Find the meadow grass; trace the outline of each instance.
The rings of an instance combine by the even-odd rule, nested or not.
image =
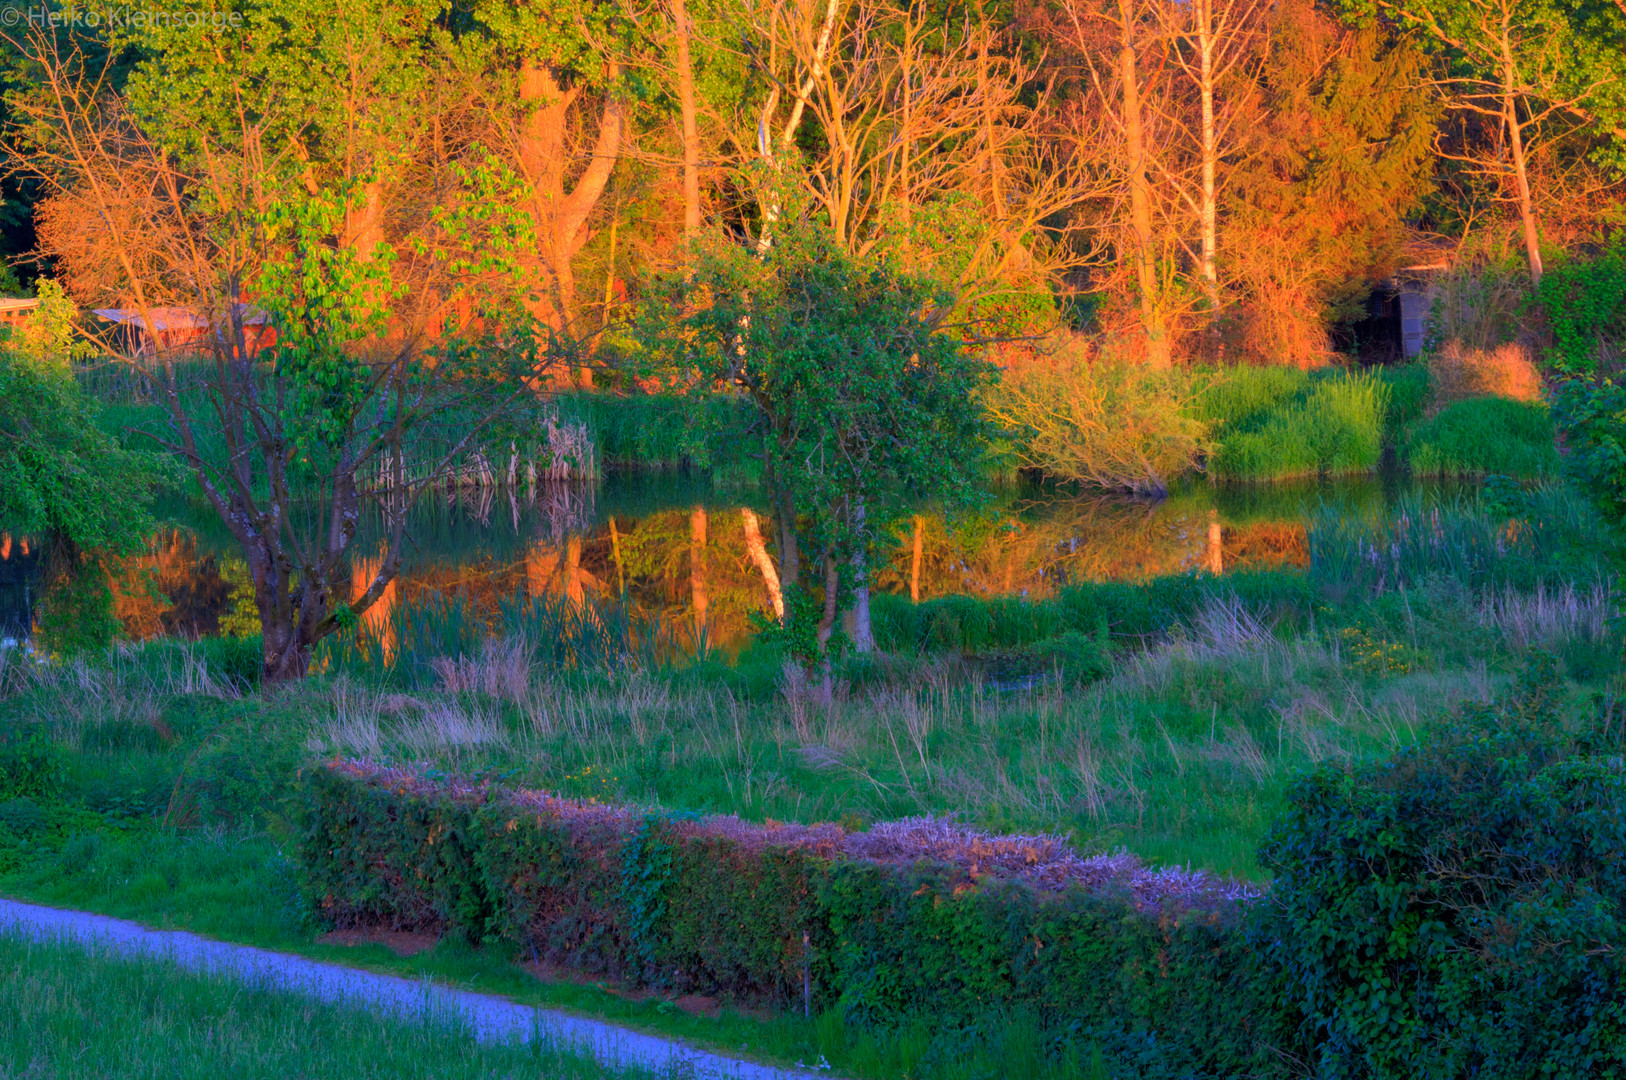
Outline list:
[[[1613,591],[1597,565],[1564,554],[1592,520],[1560,492],[1519,492],[1533,546],[1475,562],[1507,529],[1466,503],[1328,528],[1311,573],[1202,578],[1087,592],[1083,621],[1108,612],[1119,628],[1087,639],[1105,667],[1083,682],[1059,668],[1006,677],[986,660],[1041,631],[1025,608],[959,612],[952,636],[927,618],[925,650],[896,641],[889,656],[839,663],[832,696],[771,648],[751,646],[732,664],[710,657],[640,659],[619,639],[587,648],[554,610],[509,617],[494,638],[447,624],[411,647],[426,650],[407,680],[364,658],[292,686],[259,690],[233,674],[235,661],[219,643],[122,645],[102,657],[42,664],[0,651],[0,892],[512,995],[787,1062],[820,1056],[855,1076],[1009,1076],[1009,1061],[1034,1059],[1030,1075],[1088,1075],[1089,1053],[1072,1061],[1034,1049],[1031,1017],[989,1017],[950,1061],[930,1033],[848,1031],[840,1017],[687,1016],[662,999],[629,1000],[610,987],[538,981],[501,950],[445,941],[415,957],[325,945],[290,858],[302,819],[294,777],[311,761],[343,755],[542,788],[566,795],[682,812],[735,812],[747,818],[865,823],[921,814],[952,816],[986,830],[1063,833],[1084,851],[1127,848],[1143,857],[1260,879],[1255,852],[1294,777],[1321,762],[1373,760],[1413,742],[1463,703],[1489,700],[1534,649],[1558,654],[1580,698],[1611,671],[1620,648]],[[1403,555],[1404,573],[1362,577],[1359,544],[1380,540]]]
[[[258,987],[225,975],[181,972],[159,959],[125,957],[103,946],[32,941],[14,934],[0,934],[0,1011],[11,1018],[0,1032],[0,1075],[20,1077],[209,1080],[227,1075],[235,1080],[398,1078],[547,1078],[551,1080],[631,1080],[668,1074],[602,1066],[543,1036],[527,1042],[480,1042],[455,1018],[426,1010],[418,1017],[377,1015],[357,1006],[321,1002],[302,995]]]
[[[840,668],[832,698],[771,651],[748,652],[737,667],[707,661],[678,672],[644,669],[578,671],[536,663],[528,642],[497,638],[439,669],[441,682],[407,689],[350,675],[320,678],[260,696],[212,676],[196,647],[126,649],[105,664],[69,663],[17,671],[0,716],[15,725],[40,728],[63,748],[63,793],[89,813],[189,827],[210,821],[251,824],[286,834],[295,827],[292,778],[306,760],[337,755],[501,777],[571,796],[762,819],[874,821],[922,814],[953,815],[984,829],[1069,833],[1085,849],[1125,846],[1146,857],[1247,876],[1258,874],[1252,855],[1290,777],[1320,761],[1387,754],[1458,701],[1483,698],[1534,647],[1558,652],[1577,679],[1595,678],[1616,645],[1605,584],[1478,591],[1442,578],[1311,614],[1308,626],[1270,625],[1268,613],[1225,598],[1208,599],[1147,647],[1113,646],[1106,677],[1082,687],[1060,671],[1002,681],[974,661],[951,656],[898,657]]]

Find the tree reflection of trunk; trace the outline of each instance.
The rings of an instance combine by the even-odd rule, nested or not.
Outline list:
[[[760,571],[764,580],[775,617],[782,622],[784,618],[784,605],[779,577],[772,560],[767,552],[756,513],[750,507],[742,507],[741,512],[748,554]]]
[[[1223,531],[1217,515],[1217,511],[1211,510],[1207,538],[1206,567],[1211,574],[1220,575],[1223,571]]]
[[[556,590],[566,599],[572,609],[579,611],[583,608],[587,591],[598,586],[597,578],[581,566],[582,537],[578,534],[570,536],[561,544],[553,544],[538,539],[525,558],[527,594],[532,599],[540,598]]]
[[[920,581],[923,552],[923,516],[918,514],[913,516],[913,539],[910,584],[911,603],[918,603],[920,599]]]
[[[619,595],[625,598],[626,590],[625,575],[621,549],[620,538],[615,519],[612,515],[608,520],[613,555],[617,573]]]
[[[376,600],[361,616],[362,624],[369,635],[379,642],[386,662],[392,659],[395,646],[395,629],[392,617],[397,595],[397,580],[390,581]],[[352,595],[359,599],[371,585],[382,566],[382,556],[357,560],[352,566]]]
[[[573,535],[566,544],[566,554],[562,586],[564,594],[572,608],[579,610],[582,606],[585,596],[585,592],[581,562],[582,541],[580,535]]]
[[[704,558],[707,539],[707,515],[703,506],[695,506],[690,517],[691,546],[690,551],[691,589],[695,626],[697,635],[704,629],[707,617],[708,599]]]
[[[528,597],[535,599],[546,596],[557,574],[561,552],[558,548],[539,540],[532,547],[525,559]]]

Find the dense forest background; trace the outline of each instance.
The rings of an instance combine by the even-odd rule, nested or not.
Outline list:
[[[50,275],[84,308],[172,305],[204,309],[263,290],[262,267],[289,234],[265,225],[272,206],[319,198],[326,207],[321,243],[390,263],[383,300],[392,336],[445,335],[491,316],[480,298],[506,294],[547,332],[558,371],[627,385],[640,365],[642,310],[670,276],[711,243],[768,249],[780,231],[811,221],[854,258],[882,257],[932,280],[953,305],[941,320],[970,341],[1000,341],[1008,365],[1054,330],[1090,331],[1099,348],[1158,367],[1185,358],[1315,366],[1334,353],[1389,348],[1370,333],[1371,293],[1411,267],[1471,272],[1479,296],[1462,335],[1516,337],[1519,307],[1549,263],[1602,244],[1619,224],[1619,172],[1626,143],[1626,14],[1615,3],[1532,0],[1078,0],[710,0],[354,3],[339,10],[298,0],[270,0],[158,13],[19,7],[7,31],[6,178],[0,234],[14,292]]]

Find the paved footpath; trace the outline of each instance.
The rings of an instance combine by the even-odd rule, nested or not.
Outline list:
[[[214,941],[187,932],[150,930],[135,923],[99,915],[0,899],[0,932],[14,931],[36,939],[63,939],[105,947],[125,955],[163,958],[186,970],[229,974],[257,986],[306,994],[322,1000],[360,1006],[372,1011],[409,1018],[432,1014],[459,1018],[481,1041],[528,1040],[541,1032],[551,1041],[608,1065],[636,1066],[673,1076],[735,1080],[804,1080],[821,1074],[771,1067],[699,1050],[676,1041],[557,1011],[516,1004],[505,999],[337,965],[253,947]]]

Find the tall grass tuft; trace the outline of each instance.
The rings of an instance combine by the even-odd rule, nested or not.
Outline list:
[[[1429,501],[1414,497],[1404,500],[1395,513],[1381,518],[1361,517],[1324,504],[1313,514],[1308,529],[1310,575],[1322,594],[1338,602],[1358,596],[1374,596],[1399,589],[1415,589],[1431,581],[1448,580],[1475,592],[1496,588],[1534,589],[1545,583],[1589,583],[1604,577],[1606,570],[1595,547],[1596,521],[1579,498],[1566,490],[1548,489],[1531,498],[1523,514],[1510,519],[1469,500]]]
[[[325,641],[318,649],[317,668],[412,689],[476,690],[500,697],[516,698],[532,672],[611,672],[629,668],[656,670],[707,653],[704,630],[693,630],[687,620],[668,620],[658,611],[643,611],[625,599],[585,596],[577,599],[551,594],[531,597],[521,592],[498,600],[494,611],[476,607],[466,595],[432,593],[420,599],[396,605],[382,634],[361,627]]]
[[[1377,468],[1382,453],[1389,389],[1385,382],[1367,373],[1292,373],[1271,369],[1238,368],[1228,372],[1210,391],[1204,408],[1217,424],[1217,449],[1209,463],[1210,473],[1225,479],[1276,480],[1308,476],[1335,476],[1369,472]]]

